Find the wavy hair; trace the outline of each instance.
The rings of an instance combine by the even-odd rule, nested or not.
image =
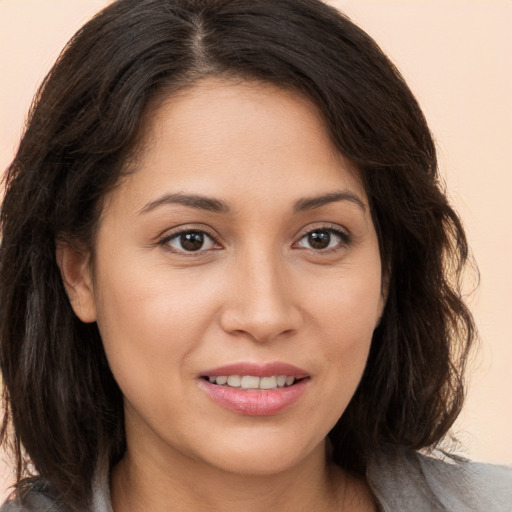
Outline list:
[[[385,310],[373,338],[367,365],[358,389],[342,417],[330,433],[335,463],[350,471],[363,474],[369,457],[388,443],[420,449],[438,444],[459,413],[464,397],[463,372],[475,331],[472,318],[461,297],[460,279],[469,255],[462,223],[449,204],[439,180],[434,144],[423,114],[400,74],[371,38],[340,12],[316,0],[118,0],[95,16],[72,38],[37,92],[20,146],[5,176],[5,196],[1,211],[0,284],[0,361],[4,384],[2,440],[15,448],[20,493],[24,477],[33,473],[48,481],[71,510],[81,510],[90,502],[92,481],[98,464],[104,460],[112,467],[123,455],[125,445],[122,394],[110,371],[96,324],[83,324],[73,313],[55,260],[57,240],[92,248],[104,196],[116,185],[136,152],[145,117],[158,99],[190,86],[203,77],[217,75],[269,83],[301,93],[316,105],[338,150],[356,165],[369,198],[389,291]]]

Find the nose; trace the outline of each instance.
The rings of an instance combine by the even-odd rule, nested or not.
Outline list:
[[[239,261],[229,274],[229,287],[228,300],[224,305],[221,315],[221,327],[228,333],[249,338],[260,343],[268,342],[281,337],[291,336],[299,330],[303,320],[297,297],[293,291],[293,285],[290,273],[286,271],[286,263],[282,262],[279,257],[254,253],[249,255],[241,256]]]

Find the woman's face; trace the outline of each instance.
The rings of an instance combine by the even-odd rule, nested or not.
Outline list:
[[[182,460],[244,474],[266,474],[290,468],[323,451],[325,436],[344,412],[363,374],[373,332],[384,306],[380,254],[366,195],[355,170],[335,151],[316,109],[301,96],[267,85],[206,79],[163,103],[151,116],[142,151],[134,169],[107,198],[97,234],[92,277],[81,264],[82,280],[69,289],[77,314],[85,321],[97,321],[111,369],[124,395],[128,452],[175,463]]]

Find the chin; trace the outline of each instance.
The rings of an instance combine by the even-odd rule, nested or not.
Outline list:
[[[292,439],[290,435],[284,436],[274,436],[264,433],[263,438],[253,435],[247,440],[240,440],[228,444],[218,443],[216,453],[211,453],[210,464],[218,468],[230,473],[248,476],[268,476],[285,472],[299,465],[307,459],[324,453],[324,443],[323,439],[308,442],[303,439]]]

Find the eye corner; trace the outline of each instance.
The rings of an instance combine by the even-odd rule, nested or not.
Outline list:
[[[340,251],[349,247],[352,243],[352,237],[348,231],[336,225],[322,225],[312,227],[303,231],[294,246],[301,250],[308,250],[320,254],[325,254]]]
[[[192,227],[184,227],[168,232],[159,237],[156,244],[171,253],[181,256],[203,256],[209,252],[222,249],[222,246],[219,241],[217,236],[204,228]]]

